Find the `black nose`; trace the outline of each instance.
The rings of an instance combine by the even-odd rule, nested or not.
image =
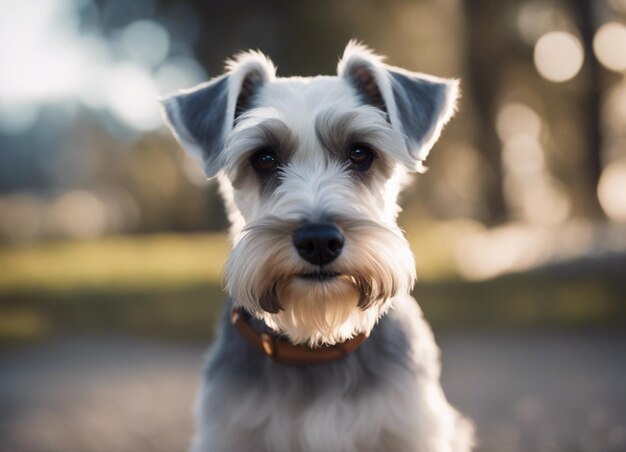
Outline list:
[[[321,266],[331,262],[339,256],[342,250],[344,243],[344,237],[338,228],[332,224],[324,223],[316,223],[302,226],[294,233],[293,242],[295,247],[301,257],[312,264]]]

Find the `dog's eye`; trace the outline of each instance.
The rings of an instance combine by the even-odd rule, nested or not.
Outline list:
[[[360,143],[356,143],[352,145],[351,144],[349,158],[353,169],[357,171],[364,171],[368,170],[371,166],[374,159],[374,154],[372,150],[366,145]]]
[[[273,172],[277,170],[279,165],[279,161],[277,157],[274,152],[270,149],[263,149],[254,153],[251,158],[251,163],[253,167],[257,173],[267,174]]]

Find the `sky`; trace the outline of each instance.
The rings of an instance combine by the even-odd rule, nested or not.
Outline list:
[[[206,73],[193,57],[190,50],[177,45],[177,52],[173,53],[170,33],[163,24],[151,19],[138,19],[105,34],[96,26],[86,30],[81,24],[81,14],[89,14],[99,19],[107,12],[98,10],[91,0],[0,0],[0,60],[11,69],[0,71],[0,131],[8,134],[26,132],[35,124],[39,109],[45,105],[62,103],[110,113],[122,126],[139,131],[149,131],[161,127],[161,116],[157,98],[181,88],[191,86],[206,79]],[[142,2],[149,13],[151,2]],[[112,2],[121,14],[120,2]]]

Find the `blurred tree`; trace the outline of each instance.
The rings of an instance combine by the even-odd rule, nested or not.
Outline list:
[[[511,194],[526,195],[536,188],[531,180],[520,190],[511,189],[511,160],[502,169],[502,144],[495,128],[496,118],[504,106],[515,102],[529,107],[541,122],[539,141],[545,179],[558,182],[549,186],[568,203],[563,219],[572,216],[602,218],[596,191],[602,168],[600,102],[603,86],[621,76],[602,70],[591,47],[596,29],[611,8],[610,3],[587,0],[461,0],[457,1],[377,0],[275,0],[264,2],[249,0],[97,0],[83,2],[81,26],[87,35],[102,36],[110,53],[102,71],[113,71],[131,61],[120,44],[120,37],[132,21],[149,20],[168,30],[170,66],[184,60],[202,64],[210,78],[223,72],[223,59],[243,49],[256,48],[268,53],[279,66],[279,75],[333,73],[342,48],[350,38],[358,38],[389,58],[389,63],[414,70],[462,79],[464,95],[461,111],[443,135],[432,157],[431,171],[405,195],[408,218],[414,221],[418,213],[441,219],[468,217],[491,225],[524,217],[521,202],[516,203]],[[215,185],[208,186],[189,173],[178,145],[158,132],[147,133],[142,138],[137,130],[125,129],[110,108],[84,108],[81,102],[61,102],[40,106],[32,133],[0,134],[0,196],[26,190],[48,205],[69,190],[89,190],[105,204],[117,193],[136,207],[138,220],[122,231],[196,230],[225,228],[226,223]],[[581,39],[586,54],[581,73],[558,85],[540,76],[533,62],[533,46],[543,34],[562,29]],[[149,69],[155,80],[167,73],[165,65]],[[529,155],[523,146],[518,158],[523,162]],[[517,196],[533,206],[537,198]]]
[[[587,186],[585,192],[588,198],[584,200],[585,215],[598,218],[605,216],[599,204],[597,190],[602,169],[601,153],[602,135],[600,121],[600,101],[602,86],[602,70],[593,50],[593,40],[596,29],[596,10],[599,2],[592,0],[576,0],[568,3],[582,39],[585,56],[583,68],[586,72],[586,88],[581,95],[581,109],[584,113],[586,137],[586,166],[582,169],[584,182]]]
[[[503,179],[501,159],[501,146],[495,128],[495,120],[497,96],[500,88],[503,61],[506,57],[507,47],[506,37],[497,33],[498,24],[501,23],[502,2],[497,0],[466,0],[464,4],[467,34],[465,58],[467,70],[466,85],[470,94],[475,101],[476,121],[478,126],[477,147],[483,154],[489,167],[487,173],[488,179],[485,192],[487,211],[487,218],[482,219],[489,224],[494,224],[505,220],[507,216],[507,208],[503,195]]]

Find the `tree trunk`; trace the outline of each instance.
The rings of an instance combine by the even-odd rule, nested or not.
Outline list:
[[[496,96],[500,85],[500,69],[503,62],[504,50],[503,40],[496,37],[494,27],[498,22],[498,12],[502,9],[500,3],[487,0],[466,0],[464,4],[467,19],[466,24],[467,35],[466,46],[467,65],[469,78],[466,83],[469,93],[474,99],[477,116],[476,120],[478,129],[477,146],[489,164],[487,190],[485,197],[487,208],[487,218],[482,219],[488,224],[493,225],[503,221],[507,218],[507,208],[503,194],[503,179],[501,159],[501,145],[495,127]]]
[[[602,169],[601,149],[602,139],[600,120],[600,100],[602,80],[602,70],[595,56],[593,49],[593,39],[595,31],[595,20],[596,13],[594,9],[593,0],[578,0],[571,3],[572,12],[579,28],[584,47],[585,59],[584,67],[586,71],[588,86],[581,96],[581,109],[584,113],[583,117],[585,122],[586,138],[586,155],[585,164],[581,171],[584,177],[584,182],[587,186],[585,192],[589,195],[585,201],[585,214],[593,218],[603,218],[604,214],[600,206],[597,195],[597,189]]]

